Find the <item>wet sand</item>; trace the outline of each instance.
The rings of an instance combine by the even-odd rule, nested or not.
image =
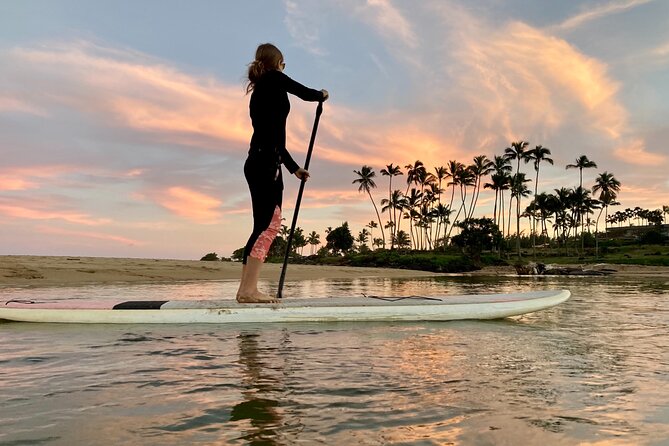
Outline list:
[[[42,256],[0,256],[0,287],[27,286],[70,286],[96,284],[129,283],[161,283],[177,281],[210,280],[235,280],[240,277],[242,264],[235,262],[217,262],[159,259]],[[442,274],[422,271],[385,268],[307,265],[289,265],[286,280],[347,279],[370,277],[385,277],[392,278],[437,276]],[[588,268],[609,268],[615,270],[614,276],[656,277],[669,278],[669,267],[601,264],[596,266],[590,265],[570,265]],[[466,275],[483,276],[516,275],[515,270],[511,265],[502,267],[488,267]],[[279,280],[281,264],[266,264],[261,273],[261,280]]]

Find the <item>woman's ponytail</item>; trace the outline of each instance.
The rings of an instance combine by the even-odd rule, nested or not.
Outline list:
[[[255,60],[248,65],[248,70],[247,75],[248,81],[246,89],[247,94],[253,90],[257,81],[267,72],[278,68],[283,59],[283,55],[277,47],[270,43],[266,43],[258,46],[256,51]]]

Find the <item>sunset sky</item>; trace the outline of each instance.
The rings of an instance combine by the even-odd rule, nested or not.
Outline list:
[[[552,0],[392,0],[98,1],[0,1],[0,254],[66,255],[197,259],[211,251],[227,256],[245,243],[251,228],[250,199],[242,171],[251,133],[243,76],[258,43],[273,42],[284,52],[287,75],[310,87],[329,90],[332,98],[325,105],[298,223],[306,232],[317,231],[324,241],[324,229],[348,221],[355,234],[375,216],[368,197],[357,192],[354,170],[367,163],[377,171],[376,202],[387,195],[388,181],[377,172],[388,163],[405,165],[421,159],[431,171],[453,159],[468,164],[474,156],[501,154],[511,141],[524,140],[550,148],[556,165],[541,165],[540,190],[578,186],[578,171],[564,168],[584,153],[599,166],[584,172],[584,184],[589,187],[600,172],[611,171],[622,184],[620,207],[660,208],[669,202],[669,0],[556,1]],[[303,162],[316,106],[291,98],[287,147],[297,161]],[[283,214],[289,223],[299,181],[287,175]],[[478,216],[492,216],[493,192],[481,192]],[[404,191],[406,176],[393,179]],[[534,178],[531,164],[522,169]]]

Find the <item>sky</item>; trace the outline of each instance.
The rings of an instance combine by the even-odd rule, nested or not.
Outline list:
[[[388,194],[388,179],[378,172],[389,163],[404,166],[420,159],[431,171],[453,159],[468,164],[475,155],[499,155],[515,140],[550,148],[555,165],[541,165],[539,191],[578,186],[578,171],[564,168],[584,154],[599,166],[584,172],[584,185],[590,187],[599,173],[610,172],[623,184],[618,197],[621,207],[661,208],[669,203],[669,0],[615,0],[558,2],[551,0],[312,0],[176,1],[0,0],[0,254],[196,259],[211,251],[226,256],[246,243],[252,224],[249,193],[242,173],[252,131],[243,77],[258,44],[271,41],[283,51],[287,75],[310,87],[331,92],[324,108],[298,222],[305,232],[321,233],[347,220],[355,236],[375,215],[368,197],[351,184],[362,165],[374,167],[378,187],[372,192],[377,203]],[[304,161],[316,106],[292,97],[286,147],[300,164]],[[289,226],[300,181],[285,175],[284,216]],[[491,217],[494,193],[482,191],[476,215]],[[406,177],[394,178],[395,185],[404,191]],[[521,167],[533,179],[531,164]]]

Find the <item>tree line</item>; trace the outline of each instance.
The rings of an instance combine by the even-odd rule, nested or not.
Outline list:
[[[550,192],[539,192],[540,173],[542,165],[554,163],[550,149],[541,145],[530,148],[527,141],[512,142],[502,153],[490,159],[485,155],[476,155],[468,165],[452,159],[446,165],[429,169],[419,160],[404,166],[404,171],[399,165],[389,164],[379,171],[382,176],[388,177],[388,196],[380,201],[380,211],[371,191],[377,187],[375,170],[366,164],[353,172],[357,175],[353,182],[360,192],[367,194],[373,207],[376,219],[367,224],[373,247],[410,248],[417,250],[430,250],[443,248],[452,241],[453,231],[460,231],[459,224],[474,217],[480,195],[482,189],[490,189],[495,195],[492,220],[506,239],[513,238],[520,256],[521,219],[528,218],[532,247],[536,246],[537,239],[553,241],[563,245],[569,240],[590,231],[593,225],[598,233],[600,219],[604,214],[604,225],[619,221],[619,215],[608,216],[609,207],[619,205],[617,199],[621,184],[612,173],[605,171],[599,174],[591,188],[583,186],[583,170],[597,168],[597,164],[583,154],[564,168],[578,170],[578,186],[557,188]],[[669,205],[662,210],[650,211],[638,210],[636,215],[644,215],[647,221],[658,222],[657,216],[669,212]],[[393,178],[405,176],[406,189],[393,188]],[[523,172],[522,165],[532,164],[533,172]],[[375,239],[372,234],[376,228],[381,236]]]
[[[580,249],[584,250],[584,235],[594,230],[597,239],[601,220],[604,226],[629,222],[661,224],[665,215],[669,216],[669,206],[654,210],[635,208],[609,214],[609,207],[620,205],[617,199],[622,185],[611,172],[605,171],[598,174],[590,188],[583,185],[583,170],[599,168],[596,163],[583,154],[564,168],[578,171],[578,185],[540,192],[541,168],[547,164],[554,165],[551,149],[540,145],[530,148],[529,142],[520,140],[511,143],[503,152],[490,158],[485,155],[477,155],[467,164],[452,159],[442,166],[428,168],[420,159],[403,167],[391,163],[380,169],[380,175],[387,178],[387,195],[377,203],[372,193],[377,187],[378,176],[373,167],[364,164],[359,170],[353,170],[356,176],[351,182],[369,197],[375,216],[354,238],[346,221],[336,228],[325,228],[325,244],[315,230],[308,234],[297,226],[292,242],[293,252],[302,256],[307,245],[311,255],[338,255],[356,248],[360,252],[377,249],[410,249],[419,251],[442,250],[451,245],[461,246],[464,240],[473,240],[470,236],[458,238],[454,237],[473,227],[494,227],[509,248],[514,245],[519,257],[521,252],[521,238],[530,239],[532,247],[547,245],[566,248],[569,240],[580,240]],[[482,189],[494,192],[492,219],[474,219]],[[270,256],[281,257],[285,251],[289,230],[284,224],[270,251]],[[529,235],[521,230],[521,219],[528,219]],[[232,255],[241,258],[242,247]]]

